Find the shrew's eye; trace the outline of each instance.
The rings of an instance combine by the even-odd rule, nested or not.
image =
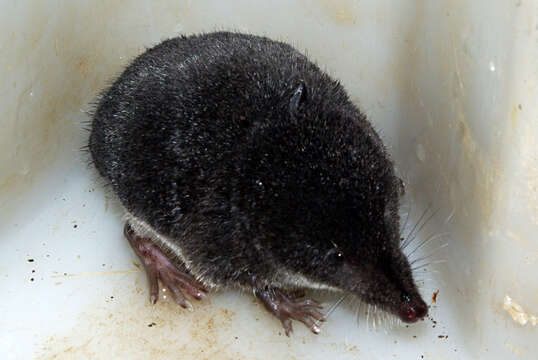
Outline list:
[[[337,264],[343,262],[344,258],[344,256],[343,252],[336,248],[331,250],[327,253],[327,260],[331,263]]]

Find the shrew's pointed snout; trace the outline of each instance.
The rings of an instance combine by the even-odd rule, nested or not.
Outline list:
[[[413,323],[424,318],[428,312],[428,307],[426,303],[418,295],[412,299],[408,296],[404,296],[403,301],[399,308],[398,315],[403,322],[408,323]]]

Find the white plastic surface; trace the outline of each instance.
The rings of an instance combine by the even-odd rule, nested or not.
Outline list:
[[[0,2],[0,354],[7,359],[97,358],[212,359],[538,359],[538,326],[517,324],[502,306],[506,294],[519,304],[526,315],[538,315],[538,0],[488,1],[378,1],[374,0],[260,1],[51,1]],[[218,29],[232,29],[266,35],[288,41],[307,53],[342,83],[382,134],[408,184],[409,232],[424,210],[438,210],[413,243],[417,245],[429,235],[450,232],[449,236],[436,239],[412,256],[416,258],[449,244],[433,255],[424,275],[423,295],[432,304],[431,319],[409,327],[383,325],[362,314],[357,326],[354,305],[339,306],[316,337],[298,323],[291,339],[284,336],[279,324],[250,295],[225,291],[197,304],[193,313],[183,311],[168,300],[149,306],[145,276],[135,264],[139,262],[122,236],[121,210],[106,194],[79,151],[86,137],[81,124],[88,119],[82,111],[133,56],[168,36]],[[338,298],[321,294],[316,296],[331,304]],[[430,300],[437,289],[437,303]]]

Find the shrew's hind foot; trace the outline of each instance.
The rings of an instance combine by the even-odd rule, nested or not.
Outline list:
[[[255,289],[255,294],[263,303],[269,312],[276,316],[281,322],[285,330],[286,335],[289,336],[292,331],[292,318],[305,324],[315,335],[321,331],[316,321],[324,321],[324,315],[319,311],[323,308],[318,302],[308,299],[304,300],[290,297],[284,294],[281,290],[274,288],[268,288],[264,289]]]
[[[176,303],[185,308],[192,310],[192,306],[186,297],[186,293],[198,301],[205,297],[208,290],[198,281],[194,277],[190,275],[186,269],[180,269],[173,263],[169,259],[157,245],[155,245],[151,239],[137,235],[130,225],[126,223],[124,229],[124,234],[132,247],[144,265],[148,279],[150,291],[150,301],[153,305],[157,302],[159,295],[159,279],[165,287],[169,289]]]

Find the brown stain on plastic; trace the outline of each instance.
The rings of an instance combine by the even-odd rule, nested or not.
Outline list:
[[[354,24],[356,21],[356,17],[354,12],[353,9],[348,6],[346,7],[337,7],[336,12],[333,16],[337,23],[344,24]]]
[[[4,45],[12,50],[0,61],[0,65],[8,69],[0,86],[0,90],[3,94],[3,130],[0,134],[0,141],[8,151],[0,157],[0,193],[8,193],[30,185],[27,176],[22,175],[26,170],[31,173],[38,173],[48,169],[48,165],[58,157],[61,145],[70,144],[77,136],[77,122],[81,107],[93,98],[120,65],[113,62],[108,37],[101,35],[114,33],[112,26],[119,26],[118,15],[131,1],[118,4],[97,2],[86,5],[66,3],[62,10],[73,15],[68,17],[60,17],[53,9],[37,3],[11,10],[11,17],[23,19],[32,26],[18,27]],[[118,52],[128,47],[122,43],[112,49]],[[88,17],[88,12],[94,16]]]
[[[328,16],[334,22],[338,24],[347,25],[352,25],[357,23],[357,14],[353,5],[357,2],[354,0],[335,1],[325,0],[318,0],[317,3],[321,8],[322,12]],[[305,2],[304,4],[309,7],[313,5],[309,2]]]
[[[80,75],[81,75],[83,79],[86,79],[88,75],[89,71],[89,60],[86,58],[81,58],[77,63],[77,69]]]
[[[525,124],[524,132],[522,136],[522,155],[521,153],[522,162],[524,185],[526,185],[526,190],[531,221],[533,221],[535,225],[538,225],[538,155],[535,149],[538,147],[538,127],[536,123],[530,124]]]
[[[198,360],[245,359],[253,360],[270,358],[275,359],[304,359],[311,353],[313,345],[320,348],[322,337],[317,337],[301,324],[294,324],[294,334],[287,338],[283,333],[280,322],[267,312],[262,305],[249,294],[234,291],[211,293],[202,301],[191,300],[194,310],[190,312],[181,308],[169,298],[160,298],[156,305],[149,305],[146,275],[138,270],[120,277],[112,277],[108,280],[116,282],[111,288],[96,296],[90,305],[80,310],[77,317],[70,323],[70,327],[48,333],[36,347],[34,358],[42,360],[87,358],[96,359],[194,359]],[[359,349],[352,344],[329,341],[320,350],[332,353],[359,355]],[[86,281],[87,276],[75,278],[66,277],[64,281]],[[160,292],[163,296],[169,292]]]
[[[170,299],[162,299],[154,306],[150,305],[146,297],[138,295],[138,284],[128,296],[117,296],[111,301],[94,306],[80,315],[75,326],[66,335],[49,337],[41,347],[41,353],[35,358],[40,359],[104,358],[157,359],[244,359],[246,358],[229,347],[235,339],[228,334],[236,312],[214,306],[207,300],[194,303],[195,310],[191,312],[182,309]]]
[[[331,343],[330,345],[333,350],[337,353],[344,354],[348,353],[353,355],[356,356],[360,355],[360,351],[356,345],[345,344],[341,343]]]

